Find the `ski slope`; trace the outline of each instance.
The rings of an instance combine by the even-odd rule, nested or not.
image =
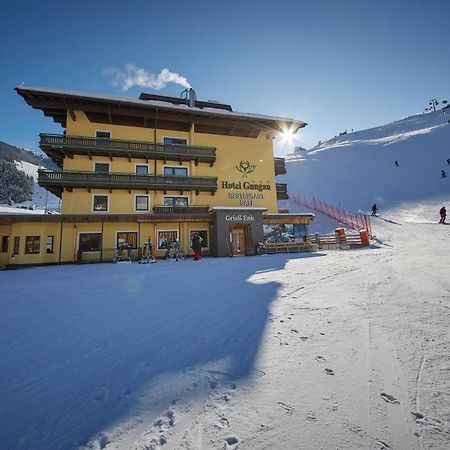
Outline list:
[[[34,213],[43,214],[47,210],[58,212],[60,207],[59,202],[59,198],[38,185],[37,181],[38,177],[38,170],[43,167],[24,161],[13,161],[18,170],[33,178],[34,185],[32,199],[28,201],[21,202],[13,206],[4,205],[0,205],[0,214],[18,213],[23,214]]]
[[[446,161],[450,156],[450,109],[446,115],[443,111],[412,116],[389,124],[336,137],[310,150],[302,152],[300,157],[286,160],[287,174],[276,179],[288,184],[288,190],[306,195],[334,205],[339,205],[352,212],[369,212],[374,202],[382,212],[399,205],[410,207],[416,204],[433,200],[439,202],[444,200],[450,195],[450,167]],[[441,178],[441,170],[446,170],[448,178]],[[394,164],[397,159],[399,167]]]

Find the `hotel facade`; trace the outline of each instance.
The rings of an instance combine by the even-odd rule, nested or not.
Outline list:
[[[139,260],[145,241],[151,239],[156,257],[162,257],[171,241],[177,240],[184,254],[192,254],[190,247],[193,234],[198,233],[202,238],[202,254],[214,256],[254,255],[259,241],[275,246],[288,243],[301,249],[313,214],[291,214],[278,212],[277,200],[288,199],[287,186],[276,182],[276,176],[286,172],[284,160],[273,155],[273,138],[288,129],[293,134],[307,124],[297,120],[234,112],[230,105],[209,101],[198,101],[192,88],[179,98],[143,93],[136,99],[53,89],[21,86],[16,88],[17,93],[33,108],[41,111],[62,127],[62,134],[40,134],[40,148],[58,165],[59,171],[39,170],[38,184],[61,198],[61,214],[0,214],[0,267],[98,261],[112,261],[119,245],[126,243],[131,246],[134,258]]]

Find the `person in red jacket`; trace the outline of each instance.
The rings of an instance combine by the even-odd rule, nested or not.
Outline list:
[[[197,261],[201,259],[201,247],[202,239],[197,232],[193,235],[191,243],[191,247],[194,252],[194,257],[193,259]]]

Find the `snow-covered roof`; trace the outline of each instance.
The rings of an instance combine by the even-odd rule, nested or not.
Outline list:
[[[261,121],[262,126],[265,121],[276,122],[282,122],[287,124],[294,125],[300,128],[306,126],[305,122],[295,119],[276,116],[271,116],[260,114],[231,111],[210,107],[199,108],[190,106],[183,104],[174,104],[166,101],[133,99],[133,98],[108,94],[92,93],[81,91],[29,86],[19,86],[14,89],[24,97],[28,94],[46,94],[60,96],[69,99],[89,99],[94,101],[107,102],[112,102],[137,106],[145,108],[151,107],[151,109],[159,108],[160,109],[171,110],[193,114],[218,116],[239,119],[243,119]]]
[[[231,210],[253,211],[265,211],[268,209],[264,207],[247,207],[227,206],[214,206],[209,209],[209,211]]]

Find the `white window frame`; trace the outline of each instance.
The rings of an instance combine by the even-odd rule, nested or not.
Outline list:
[[[95,136],[93,137],[100,139],[105,139],[105,140],[108,138],[98,138],[97,136],[97,132],[108,133],[109,133],[109,139],[112,139],[112,132],[113,131],[109,130],[96,129],[95,132]]]
[[[110,173],[111,171],[111,163],[107,161],[93,161],[92,170],[95,173]],[[95,166],[97,163],[102,164],[107,164],[108,166],[108,172],[96,172],[95,167]]]
[[[168,165],[164,164],[163,167],[163,175],[166,176],[165,173],[165,168],[173,168],[177,169],[182,168],[186,169],[187,172],[186,175],[168,175],[171,176],[189,176],[189,167],[187,166],[181,165],[175,166],[177,165]]]
[[[89,251],[89,253],[98,253],[102,251],[103,247],[103,243],[104,233],[103,234],[101,230],[96,230],[92,231],[78,231],[77,234],[77,241],[76,245],[77,253],[80,251],[79,245],[80,239],[80,234],[101,234],[102,237],[101,242],[101,248],[102,249],[98,250]]]
[[[162,143],[166,145],[177,145],[175,144],[165,144],[164,141],[166,138],[169,139],[177,139],[186,141],[186,144],[181,144],[184,145],[189,145],[189,138],[186,138],[178,136],[163,136],[162,139]]]
[[[91,208],[92,212],[99,213],[106,213],[110,211],[110,195],[108,194],[92,194],[92,203]],[[101,196],[106,197],[108,198],[108,202],[107,206],[108,206],[107,210],[100,210],[102,211],[96,210],[94,208],[94,198],[97,196]]]
[[[207,233],[208,239],[208,246],[201,248],[209,249],[210,241],[210,233],[209,229],[197,228],[189,228],[188,231],[188,235],[190,240],[191,238],[191,233],[194,232],[204,231]]]
[[[137,176],[138,175],[137,172],[137,166],[146,166],[147,168],[147,175],[150,175],[150,169],[149,164],[141,164],[137,163],[139,164],[135,164],[135,168],[134,172]]]
[[[151,210],[150,201],[150,195],[148,194],[135,194],[134,197],[134,211],[139,213],[140,212],[147,212]],[[141,209],[136,209],[136,201],[137,197],[147,197],[148,201],[148,209],[145,210]]]
[[[160,248],[159,245],[159,233],[162,232],[167,232],[171,233],[175,232],[176,234],[176,239],[179,243],[179,230],[173,229],[157,229],[156,232],[157,241],[156,245],[157,245],[156,249],[160,251],[164,251],[167,249]]]
[[[190,205],[190,197],[185,195],[163,195],[163,202],[162,206],[165,206],[165,198],[187,198],[188,202],[187,206],[189,207]]]

